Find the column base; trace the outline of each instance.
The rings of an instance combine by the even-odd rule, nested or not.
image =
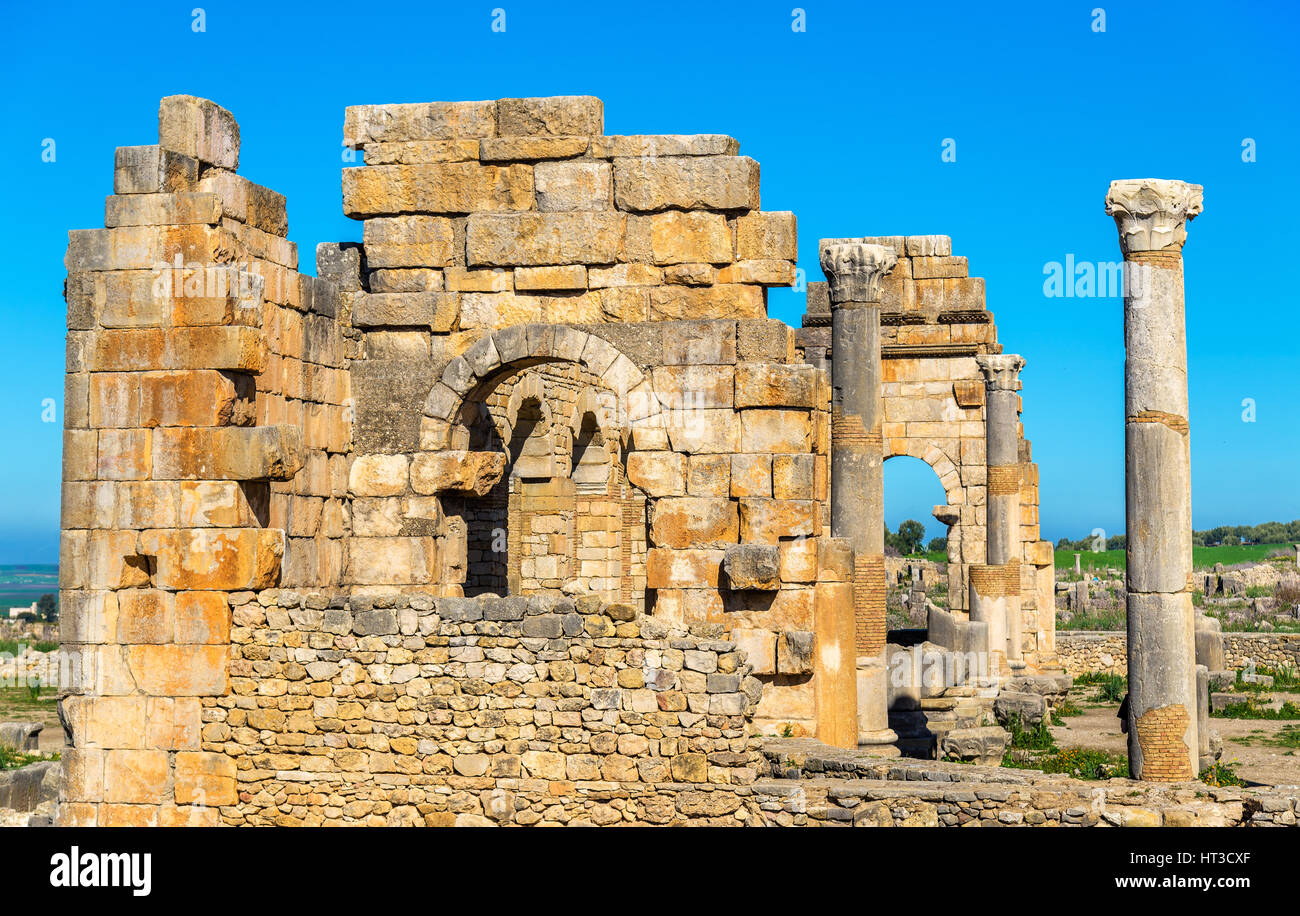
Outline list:
[[[872,756],[892,758],[901,756],[901,752],[895,743],[898,739],[897,734],[891,729],[886,729],[867,732],[859,732],[857,740],[858,749]]]

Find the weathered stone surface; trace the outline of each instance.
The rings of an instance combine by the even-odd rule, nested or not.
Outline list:
[[[568,213],[477,213],[470,216],[467,229],[467,258],[470,266],[515,266],[581,264],[610,264],[617,260],[623,233],[624,217],[616,213],[572,212]]]
[[[497,104],[491,101],[472,102],[434,102],[424,103],[352,106],[345,109],[344,142],[347,146],[368,148],[374,144],[414,141],[447,140],[490,137],[496,134]]]
[[[729,587],[734,590],[776,591],[780,585],[779,552],[776,545],[751,544],[735,544],[726,548],[723,570],[727,576]]]
[[[365,220],[364,239],[367,264],[371,268],[396,267],[444,267],[454,262],[454,233],[451,219],[423,216],[397,216]]]
[[[703,156],[735,156],[739,150],[739,141],[724,135],[632,135],[628,136],[603,136],[591,137],[591,155],[596,158]]]
[[[651,539],[658,546],[678,548],[722,547],[736,542],[738,531],[738,514],[736,502],[725,499],[710,499],[686,497],[672,497],[656,500],[652,515]]]
[[[445,333],[454,327],[461,302],[460,296],[455,293],[439,292],[417,292],[413,293],[364,293],[354,297],[352,319],[356,327],[425,327],[436,333]]]
[[[543,162],[536,165],[534,171],[534,182],[538,211],[587,211],[608,210],[612,208],[612,170],[609,163],[585,161]]]
[[[759,168],[755,160],[738,156],[698,156],[694,157],[618,158],[613,160],[615,200],[620,209],[644,212],[672,209],[753,210],[759,208]]]
[[[159,145],[163,148],[197,160],[202,163],[233,171],[238,167],[240,140],[238,125],[230,112],[208,100],[186,95],[176,95],[161,99],[159,111]]]
[[[429,495],[444,492],[465,492],[483,496],[499,481],[506,467],[506,455],[498,452],[478,452],[454,451],[449,452],[422,453],[415,456],[411,464],[411,485],[415,492]]]
[[[498,134],[503,137],[534,136],[570,137],[575,136],[598,136],[603,134],[603,104],[600,99],[589,96],[560,96],[556,97],[502,99],[497,102],[498,122]]]
[[[343,202],[345,214],[356,219],[416,212],[430,214],[464,214],[479,211],[512,211],[533,209],[533,167],[525,165],[482,165],[475,162],[451,162],[414,165],[385,165],[343,169]]]

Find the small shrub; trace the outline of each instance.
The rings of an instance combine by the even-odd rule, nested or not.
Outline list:
[[[58,649],[61,644],[56,641],[36,641],[31,647],[33,651],[44,653],[52,652]]]
[[[1025,729],[1019,716],[1013,714],[1008,720],[1006,727],[1010,735],[1009,747],[1017,749],[1048,750],[1055,748],[1055,740],[1046,722],[1042,720],[1031,729]]]
[[[1203,770],[1199,775],[1201,781],[1212,787],[1244,787],[1248,784],[1236,773],[1237,762],[1227,763],[1220,761]]]
[[[1065,724],[1063,720],[1069,717],[1075,717],[1084,715],[1084,710],[1079,707],[1071,701],[1067,699],[1055,707],[1052,712],[1052,725],[1061,726]]]

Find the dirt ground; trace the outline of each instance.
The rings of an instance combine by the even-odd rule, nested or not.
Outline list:
[[[1236,773],[1248,783],[1267,785],[1300,785],[1300,749],[1273,746],[1263,743],[1289,725],[1300,725],[1300,720],[1255,720],[1211,718],[1210,727],[1222,737],[1224,746],[1222,762],[1237,764]],[[1096,687],[1076,687],[1069,695],[1074,704],[1084,710],[1084,716],[1063,718],[1064,726],[1052,726],[1051,730],[1059,746],[1096,749],[1119,754],[1127,754],[1127,737],[1121,733],[1117,703],[1103,703],[1095,699]],[[1287,699],[1300,703],[1300,694],[1272,693],[1276,704]]]

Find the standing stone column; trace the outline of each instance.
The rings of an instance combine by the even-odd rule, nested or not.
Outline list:
[[[1197,773],[1199,744],[1192,574],[1192,538],[1186,347],[1182,256],[1186,222],[1202,211],[1202,187],[1176,180],[1140,179],[1111,182],[1105,210],[1116,219],[1124,262],[1128,667],[1129,676],[1128,729],[1130,768],[1134,778],[1162,781],[1193,779]]]
[[[883,491],[883,412],[879,301],[883,276],[897,263],[893,248],[867,244],[857,239],[833,239],[820,241],[820,263],[829,281],[832,316],[831,534],[846,539],[853,548],[853,595],[857,665],[859,746],[890,748],[898,737],[888,726],[888,686],[884,652],[886,639]]]
[[[1021,356],[1013,354],[990,354],[975,357],[985,377],[986,393],[986,557],[984,567],[972,567],[970,578],[970,619],[988,621],[990,637],[990,674],[1001,675],[1004,659],[1007,667],[1018,670],[1023,668],[1022,633],[1023,625],[1020,604],[1020,509],[1019,414],[1019,373],[1026,363]]]

